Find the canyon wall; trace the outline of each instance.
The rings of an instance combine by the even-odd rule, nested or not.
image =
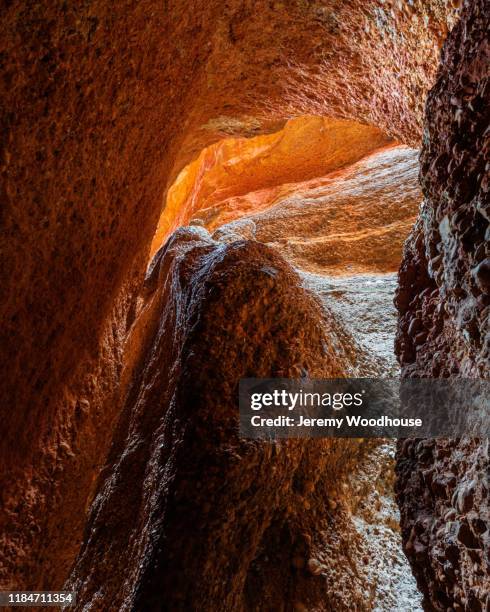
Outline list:
[[[87,511],[98,487],[98,472],[105,461],[130,379],[123,356],[126,337],[142,304],[137,301],[152,240],[168,187],[187,164],[197,158],[204,148],[224,137],[248,137],[276,132],[294,115],[314,114],[371,124],[388,137],[416,146],[420,143],[424,95],[432,83],[441,44],[455,17],[442,0],[417,0],[412,3],[315,1],[271,2],[199,0],[191,8],[183,0],[126,2],[115,7],[99,0],[70,5],[61,1],[29,3],[10,0],[0,8],[2,174],[1,353],[2,443],[0,449],[2,587],[55,589],[63,584],[81,543]]]
[[[461,20],[452,32],[445,46],[436,83],[428,97],[421,163],[421,181],[425,199],[421,216],[408,243],[400,272],[397,304],[400,314],[397,349],[404,375],[410,377],[488,377],[490,372],[490,207],[489,184],[490,144],[490,52],[488,36],[490,29],[490,6],[486,0],[465,3]],[[398,498],[402,513],[402,525],[406,551],[425,597],[426,608],[438,610],[488,610],[490,605],[490,519],[489,484],[490,466],[488,440],[430,440],[400,443],[398,458]]]
[[[324,176],[351,164],[382,145],[389,143],[391,139],[380,129],[353,121],[334,119],[317,116],[303,116],[288,121],[282,130],[269,134],[246,138],[225,138],[203,149],[198,158],[184,168],[169,189],[165,203],[152,243],[150,256],[154,254],[164,241],[177,227],[185,225],[194,217],[203,218],[208,229],[213,229],[241,216],[249,215],[271,206],[274,199],[287,192],[288,184],[295,183]]]
[[[331,275],[352,275],[362,273],[388,273],[398,271],[404,243],[417,216],[422,195],[418,183],[418,151],[404,146],[392,145],[375,149],[359,161],[337,169],[325,176],[306,181],[282,185],[280,190],[263,190],[240,197],[227,198],[207,210],[197,211],[193,223],[200,221],[211,230],[219,220],[237,217],[239,219],[216,229],[218,235],[242,226],[241,215],[248,212],[247,221],[256,239],[277,249],[295,266],[307,272]]]
[[[128,390],[109,457],[99,479],[85,529],[83,543],[67,585],[78,593],[77,609],[228,610],[392,610],[395,604],[415,605],[417,592],[401,550],[396,510],[392,496],[393,448],[376,440],[283,441],[263,444],[238,438],[236,413],[237,381],[244,376],[384,376],[394,360],[392,342],[396,318],[392,302],[395,273],[403,241],[420,202],[416,150],[393,146],[379,149],[365,159],[321,179],[286,185],[275,207],[219,227],[211,234],[199,224],[176,230],[152,260],[141,296],[139,312],[127,337],[122,385]],[[325,265],[321,258],[297,248],[291,252],[303,265],[295,271],[267,241],[290,240],[291,232],[329,239],[337,223],[353,246],[334,251],[335,266]],[[354,313],[345,310],[349,295],[356,304]],[[343,270],[337,284],[326,274]],[[263,205],[276,189],[264,190]],[[325,272],[324,276],[308,274],[315,269]],[[226,198],[222,206],[225,216],[229,211]],[[322,296],[321,306],[312,295]],[[393,234],[393,223],[402,227]],[[302,287],[310,284],[313,294]]]

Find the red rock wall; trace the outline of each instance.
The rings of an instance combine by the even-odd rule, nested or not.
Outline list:
[[[490,210],[489,187],[490,141],[489,131],[490,107],[490,59],[488,35],[490,28],[490,4],[485,0],[465,3],[461,21],[452,32],[445,46],[437,81],[428,98],[421,162],[421,180],[425,198],[424,209],[407,247],[401,270],[397,303],[400,313],[397,350],[405,376],[468,377],[488,378],[490,371],[490,276]],[[488,441],[407,441],[399,447],[397,496],[401,507],[405,548],[424,594],[428,610],[487,610],[490,605],[490,555],[489,460]]]
[[[2,586],[56,588],[62,583],[77,550],[96,476],[109,446],[117,413],[124,338],[137,310],[135,301],[166,189],[172,179],[205,146],[225,135],[248,135],[274,130],[293,114],[317,113],[372,123],[403,142],[419,143],[423,99],[437,66],[438,48],[450,21],[445,4],[436,0],[400,6],[367,2],[271,2],[199,0],[191,4],[182,0],[111,3],[95,0],[79,3],[9,0],[0,7],[2,177],[0,342],[2,443],[0,447]]]

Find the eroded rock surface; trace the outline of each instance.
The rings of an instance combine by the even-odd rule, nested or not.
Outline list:
[[[416,218],[422,197],[418,182],[418,151],[404,146],[394,145],[372,150],[358,160],[310,180],[282,184],[277,190],[266,189],[245,194],[241,197],[225,198],[211,206],[195,212],[193,222],[199,221],[210,230],[217,228],[221,236],[226,230],[239,234],[246,230],[258,240],[276,248],[295,266],[309,272],[327,275],[351,275],[357,273],[389,273],[398,270],[404,242]],[[230,217],[238,220],[223,225]]]
[[[184,168],[169,189],[165,204],[152,244],[151,255],[155,253],[173,230],[188,223],[191,218],[202,218],[210,231],[237,218],[255,213],[270,206],[271,202],[287,192],[287,184],[325,176],[343,167],[351,165],[372,151],[393,140],[378,128],[351,121],[315,116],[305,116],[289,120],[282,129],[274,133],[247,138],[225,138],[204,149],[198,158]]]
[[[488,277],[490,223],[489,176],[490,150],[489,119],[490,99],[488,34],[490,26],[490,6],[486,0],[465,3],[461,21],[452,32],[444,48],[441,67],[436,84],[429,96],[421,164],[421,177],[425,200],[421,217],[407,245],[401,270],[397,304],[400,314],[397,344],[397,351],[405,376],[426,377],[488,377],[490,373],[490,296]],[[402,513],[402,524],[405,548],[424,595],[427,609],[486,611],[490,605],[490,546],[489,483],[490,465],[488,441],[465,440],[407,441],[399,446],[397,491]]]
[[[193,223],[213,229],[217,219],[225,219],[233,212],[239,219],[216,228],[212,236],[219,240],[232,241],[240,238],[255,239],[277,249],[301,274],[305,286],[320,297],[332,326],[335,349],[349,376],[382,376],[397,375],[399,370],[393,351],[396,320],[392,299],[396,285],[396,275],[404,242],[416,218],[422,196],[418,184],[417,150],[402,146],[389,146],[374,151],[355,163],[309,181],[282,185],[279,193],[270,191],[248,194],[242,198],[248,204],[236,205],[236,198],[222,200],[211,209],[203,210],[193,219]],[[239,216],[254,208],[252,202],[260,200],[266,209],[244,217]]]
[[[276,132],[293,116],[312,114],[353,120],[374,126],[400,142],[416,145],[420,142],[424,95],[433,80],[441,42],[456,12],[441,0],[381,4],[377,0],[264,2],[208,0],[159,2],[151,0],[116,5],[99,0],[77,3],[7,1],[0,7],[1,126],[2,230],[0,315],[2,424],[1,467],[1,553],[0,581],[4,587],[56,589],[63,581],[80,542],[85,509],[93,493],[94,480],[108,450],[117,413],[122,343],[136,313],[135,299],[146,267],[150,247],[167,189],[181,170],[209,145],[224,137],[247,137]]]
[[[396,327],[396,311],[392,303],[396,285],[396,277],[395,273],[345,276],[326,276],[300,271],[305,286],[320,297],[332,323],[335,327],[333,337],[336,342],[336,348],[350,377],[387,377],[399,375],[399,367],[394,356],[393,349]]]
[[[343,500],[342,483],[370,445],[356,440],[292,440],[269,444],[238,439],[237,382],[246,376],[343,376],[344,372],[330,343],[330,330],[317,300],[300,286],[300,278],[275,251],[257,242],[241,240],[228,244],[218,243],[202,228],[180,229],[158,253],[146,281],[144,305],[129,340],[131,384],[107,464],[102,473],[86,527],[84,542],[67,586],[78,591],[77,610],[162,610],[338,610],[367,609],[368,576],[354,569],[359,562],[360,544]]]
[[[152,589],[148,558],[169,567],[170,560],[161,558],[144,522],[145,508],[160,509],[158,500],[142,506],[135,522],[144,536],[138,549],[136,530],[118,522],[104,496],[127,491],[137,501],[151,495],[137,479],[112,482],[105,472],[98,489],[95,480],[112,438],[121,405],[119,394],[145,363],[145,352],[157,332],[163,302],[154,301],[155,312],[146,311],[149,330],[140,329],[131,336],[122,384],[122,347],[137,310],[136,301],[166,190],[181,170],[207,146],[225,137],[249,137],[278,131],[289,117],[313,113],[368,123],[401,142],[417,146],[420,141],[424,98],[437,66],[440,44],[454,20],[454,11],[440,0],[389,3],[376,0],[267,2],[202,0],[161,3],[150,0],[114,5],[98,0],[70,4],[11,0],[1,6],[0,65],[2,69],[1,98],[2,254],[1,352],[2,442],[0,450],[2,588],[60,588],[78,549],[87,508],[97,490],[101,491],[90,522],[96,531],[81,554],[78,578],[84,577],[83,600],[107,610],[106,594],[99,591],[85,551],[91,550],[113,569],[106,588],[116,602],[141,601]],[[312,603],[298,586],[297,610],[313,605],[324,589],[324,576],[315,569],[335,564],[335,558],[320,552],[315,539],[301,550],[295,577],[307,584]],[[150,414],[132,427],[141,446],[129,447],[131,457],[139,454],[135,476],[146,474],[146,458],[159,456],[147,426],[157,414]],[[359,593],[350,582],[337,585],[339,596],[329,603],[336,610],[350,600]],[[282,566],[258,553],[257,571],[250,584]],[[97,515],[99,511],[116,536],[117,545],[104,551],[110,539]],[[264,593],[285,586],[283,573],[261,589]],[[139,508],[117,507],[130,524]],[[272,522],[264,543],[280,538]],[[125,414],[117,439],[125,441]],[[161,360],[170,372],[175,355]],[[176,578],[176,594],[182,591],[178,573],[167,572]],[[158,498],[160,475],[144,482],[154,483]],[[110,460],[117,466],[119,447],[115,447]],[[337,454],[324,462],[333,471]],[[253,605],[255,589],[244,589]],[[175,519],[179,504],[168,502]],[[484,265],[478,275],[480,286],[486,275]],[[147,365],[156,375],[161,363]],[[226,558],[216,568],[226,573]],[[239,589],[229,594],[239,601]],[[350,538],[337,543],[349,547]],[[131,470],[122,458],[123,470]]]
[[[250,217],[256,224],[256,238],[279,249],[293,264],[304,270],[325,275],[352,275],[358,273],[376,274],[396,271],[399,265],[403,244],[417,216],[421,199],[421,194],[417,179],[417,151],[406,147],[394,146],[374,151],[359,161],[329,175],[307,183],[285,186],[286,194],[276,199],[269,210]]]
[[[268,210],[257,212],[250,217],[243,217],[214,229],[213,238],[231,243],[242,238],[266,241],[295,265],[304,285],[320,298],[329,327],[330,342],[347,375],[359,377],[386,377],[400,374],[393,350],[397,319],[393,301],[396,284],[396,271],[404,240],[418,208],[421,197],[417,181],[417,152],[405,147],[390,147],[372,153],[359,162],[317,180],[283,185],[274,192],[266,190],[223,201],[199,213],[192,223],[213,228],[219,220],[251,210],[257,202],[270,206]],[[336,591],[350,573],[362,576],[367,586],[361,608],[378,612],[421,611],[421,598],[407,560],[402,550],[398,508],[393,495],[395,445],[393,441],[376,441],[360,459],[335,496],[332,507],[346,509],[349,517],[344,526],[344,533],[355,534],[356,554],[352,559],[347,553],[341,560],[335,557],[336,541],[325,543],[326,559],[334,554],[335,562],[326,564],[330,588]]]
[[[392,440],[376,440],[372,448],[361,458],[342,489],[342,500],[348,509],[352,521],[351,526],[357,534],[359,541],[356,571],[367,577],[368,589],[365,595],[364,609],[379,612],[420,612],[422,608],[420,595],[406,557],[403,552],[399,522],[399,510],[395,500],[393,490],[396,442]],[[303,283],[321,298],[326,314],[332,326],[331,338],[337,354],[347,369],[349,376],[362,377],[383,377],[396,376],[400,373],[393,354],[393,345],[396,327],[396,312],[393,305],[393,296],[396,284],[395,274],[374,274],[363,276],[337,276],[331,277],[303,273]],[[338,581],[342,581],[342,572],[333,567],[333,572]]]

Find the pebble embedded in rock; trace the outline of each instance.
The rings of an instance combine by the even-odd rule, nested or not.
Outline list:
[[[316,576],[321,574],[323,570],[323,566],[322,565],[318,560],[314,558],[310,558],[307,564],[307,568],[310,574]]]

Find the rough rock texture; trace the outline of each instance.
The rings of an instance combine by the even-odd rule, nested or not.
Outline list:
[[[203,225],[222,240],[227,233],[252,237],[278,249],[293,265],[309,272],[330,275],[365,273],[397,272],[400,262],[404,243],[417,217],[422,196],[418,182],[418,151],[404,146],[394,145],[374,150],[355,163],[348,164],[313,180],[284,183],[278,188],[255,191],[239,197],[225,198],[211,206],[196,210],[190,224]]]
[[[356,163],[313,181],[283,186],[283,192],[272,200],[268,210],[248,217],[255,223],[255,238],[276,248],[292,263],[303,270],[324,275],[350,275],[358,273],[380,273],[395,272],[398,268],[405,240],[416,218],[422,197],[417,179],[417,152],[406,147],[394,146],[377,150]]]
[[[397,304],[400,314],[397,348],[404,375],[420,377],[488,377],[490,372],[490,286],[488,281],[490,223],[489,175],[490,153],[490,57],[488,35],[490,28],[490,4],[485,0],[465,3],[461,20],[452,32],[444,48],[438,79],[428,98],[421,166],[421,178],[425,201],[421,217],[407,246],[401,270]],[[489,485],[490,463],[488,441],[465,440],[408,441],[399,446],[397,486],[405,546],[429,610],[488,610],[490,606],[490,539]]]
[[[393,493],[393,485],[395,477],[395,454],[396,444],[394,440],[380,440],[377,446],[360,459],[355,470],[350,479],[345,494],[355,527],[361,541],[359,565],[368,580],[370,599],[365,609],[375,612],[422,612],[421,596],[401,545],[400,521],[399,512]],[[338,580],[342,580],[342,574],[338,571]]]
[[[320,298],[329,324],[329,339],[348,376],[367,377],[398,376],[400,371],[393,350],[397,319],[393,298],[402,246],[419,206],[421,195],[417,180],[417,152],[405,147],[393,146],[378,150],[356,163],[316,180],[282,185],[280,189],[268,190],[222,201],[198,213],[193,222],[212,228],[222,219],[264,206],[270,208],[226,224],[215,230],[212,237],[224,241],[235,241],[242,237],[266,242],[278,250],[296,268],[305,286]],[[341,585],[351,572],[363,577],[367,585],[362,608],[378,612],[421,612],[421,597],[402,547],[398,511],[393,490],[395,441],[377,442],[362,456],[334,500],[347,509],[350,520],[345,523],[344,533],[355,534],[357,555],[352,559],[347,556],[328,566],[329,585]],[[336,553],[336,541],[326,544],[327,557]]]
[[[294,440],[271,444],[238,439],[237,380],[247,376],[342,376],[343,370],[335,357],[321,309],[313,296],[300,287],[300,280],[287,263],[271,249],[254,241],[217,244],[203,228],[179,229],[157,255],[146,280],[143,310],[131,333],[127,349],[134,357],[130,367],[132,380],[107,464],[101,475],[85,531],[84,542],[67,586],[78,591],[77,610],[156,610],[333,610],[366,609],[367,577],[356,572],[358,542],[345,508],[334,500],[342,496],[342,482],[369,445],[353,440],[306,441]]]
[[[448,609],[478,611],[488,609],[490,588],[489,526],[490,522],[489,499],[489,445],[474,440],[416,441],[411,440],[399,445],[397,459],[397,497],[401,510],[401,519],[404,547],[424,597],[424,607],[428,610],[444,611]]]
[[[416,217],[422,196],[418,184],[417,151],[403,146],[389,146],[377,150],[355,163],[320,178],[304,182],[282,185],[280,190],[266,190],[241,197],[248,203],[234,206],[237,198],[225,199],[211,208],[198,212],[191,223],[213,229],[218,220],[234,215],[240,218],[214,229],[213,237],[221,241],[235,241],[240,238],[255,239],[277,249],[300,273],[306,286],[322,299],[328,318],[335,326],[335,347],[349,376],[376,376],[397,375],[399,371],[393,352],[393,342],[396,326],[395,309],[392,302],[403,245]],[[268,208],[245,217],[239,217],[252,209],[256,200]]]
[[[364,604],[366,608],[375,612],[421,612],[421,596],[402,547],[398,508],[393,489],[396,441],[380,441],[360,458],[346,485],[342,485],[342,501],[349,510],[353,528],[359,539],[357,563],[350,569],[346,563],[333,569],[333,579],[341,583],[345,572],[354,571],[366,576],[368,591]],[[373,274],[332,277],[302,272],[303,283],[322,300],[326,316],[333,329],[329,336],[350,377],[376,377],[397,376],[399,372],[393,351],[397,317],[393,302],[396,280],[396,274]]]
[[[369,153],[392,140],[378,128],[351,121],[314,116],[307,116],[289,120],[283,128],[275,133],[248,138],[225,138],[205,148],[197,158],[183,169],[169,190],[152,244],[151,255],[159,248],[172,231],[196,217],[205,219],[208,229],[214,229],[236,218],[254,213],[270,206],[273,199],[287,193],[288,184],[324,176],[357,161]]]
[[[104,609],[116,592],[115,608],[217,609],[375,610],[381,612],[420,610],[417,588],[401,548],[397,509],[392,494],[394,445],[375,442],[358,447],[347,441],[321,443],[332,458],[355,454],[355,469],[350,462],[335,474],[313,455],[297,469],[297,457],[313,447],[299,443],[282,444],[280,454],[260,445],[240,443],[227,425],[217,444],[214,432],[208,447],[209,429],[222,430],[223,410],[236,415],[236,381],[246,368],[260,368],[264,351],[267,358],[262,374],[267,375],[278,346],[285,371],[305,375],[304,356],[300,354],[301,371],[294,368],[298,352],[308,348],[315,363],[318,359],[318,330],[314,344],[306,336],[291,350],[286,337],[298,335],[290,325],[299,320],[314,319],[327,347],[342,375],[383,376],[396,369],[392,347],[396,318],[392,302],[394,275],[379,272],[396,268],[395,248],[401,251],[402,235],[417,209],[420,195],[416,182],[416,153],[402,146],[380,150],[361,162],[317,181],[282,186],[282,195],[271,211],[239,219],[215,229],[211,239],[198,216],[192,228],[179,230],[151,265],[140,311],[125,348],[126,366],[122,381],[135,380],[118,433],[115,448],[103,473],[91,513],[82,550],[69,584],[82,594],[81,604]],[[335,250],[336,266],[326,267],[321,256],[283,247],[286,256],[302,266],[299,279],[262,240],[290,238],[292,229],[307,239],[309,231],[325,238],[327,252],[336,246],[329,236],[339,236],[338,228],[353,241],[358,238],[363,247]],[[174,385],[193,388],[199,377],[197,397],[188,418],[203,410],[198,440],[191,440],[179,431],[174,438],[165,431],[182,411]],[[272,513],[284,506],[308,527],[300,532],[296,521],[278,526],[279,540],[260,539]],[[286,470],[293,470],[293,480],[304,473],[309,479],[314,471],[327,470],[316,482],[311,496],[294,497]],[[190,469],[171,449],[176,437],[183,438],[184,452],[198,460]],[[273,470],[281,500],[272,499],[260,470]],[[166,504],[172,505],[172,495],[179,495],[178,510],[186,519],[180,522],[167,521]],[[167,486],[167,478],[192,480],[183,496]],[[322,299],[323,322],[310,295],[299,288],[300,280]],[[305,271],[309,270],[354,271],[358,275],[329,277]],[[211,321],[197,337],[191,333],[196,315]],[[212,217],[211,227],[227,214],[227,199]],[[266,525],[244,525],[250,516],[262,515]],[[212,363],[197,377],[188,353],[202,366]],[[189,583],[197,583],[198,591],[179,598]],[[296,545],[312,537],[315,551]],[[320,585],[302,580],[309,575],[322,576]],[[155,573],[154,566],[160,554],[167,559]],[[206,402],[215,385],[220,399]],[[147,572],[153,576],[150,587],[142,586]],[[228,458],[239,455],[239,465],[228,465]],[[203,530],[214,543],[209,547],[201,537]],[[264,288],[273,296],[264,308]],[[133,485],[140,482],[152,493],[146,494]],[[206,467],[212,458],[214,484]],[[218,604],[211,591],[219,581]],[[242,551],[236,552],[235,536],[241,538]],[[200,177],[201,186],[211,182],[204,172]],[[260,560],[249,561],[258,545]],[[224,336],[216,322],[227,321]],[[228,356],[237,344],[242,354]],[[369,260],[369,274],[359,275]],[[144,414],[148,418],[141,427],[137,419]],[[170,371],[162,366],[168,353]],[[221,440],[226,441],[226,452],[220,451]],[[320,371],[333,371],[327,362]],[[220,290],[213,289],[218,275]],[[155,480],[162,471],[164,483]],[[316,516],[308,523],[305,513]],[[269,320],[275,323],[269,336]]]
[[[1,225],[0,384],[2,435],[1,447],[0,580],[3,587],[55,589],[62,584],[78,547],[97,472],[106,456],[120,404],[118,396],[124,338],[137,310],[135,301],[147,263],[147,256],[167,189],[177,175],[205,147],[225,136],[249,136],[276,131],[292,116],[314,113],[369,123],[402,142],[417,145],[420,139],[424,96],[434,77],[440,44],[455,15],[442,0],[417,0],[405,3],[351,0],[303,0],[255,2],[251,0],[197,0],[191,4],[183,0],[108,3],[103,0],[87,0],[83,2],[6,0],[0,7],[0,41]]]
[[[393,352],[393,346],[396,328],[397,314],[392,302],[396,286],[396,273],[335,276],[327,276],[305,272],[298,270],[302,277],[304,286],[319,296],[334,327],[333,341],[349,377],[395,377],[399,375],[400,369]]]

